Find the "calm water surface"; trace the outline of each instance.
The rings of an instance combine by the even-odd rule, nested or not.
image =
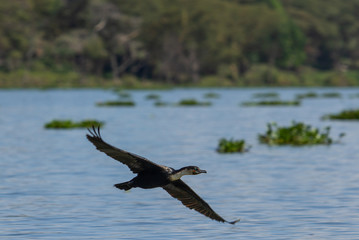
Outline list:
[[[253,93],[269,91],[264,89],[179,89],[166,91],[134,91],[130,93],[137,106],[132,108],[116,108],[96,107],[95,102],[117,99],[112,91],[98,90],[20,90],[0,91],[0,239],[359,239],[359,122],[320,121],[322,114],[335,113],[344,109],[359,107],[359,99],[350,98],[349,94],[358,93],[359,89],[334,89],[343,95],[341,99],[305,99],[300,107],[240,107],[238,103],[252,99]],[[138,188],[125,193],[114,188],[113,184],[129,180],[133,177],[128,168],[97,151],[85,138],[86,130],[44,130],[43,125],[48,121],[66,118],[76,120],[91,118],[107,122],[101,133],[106,142],[146,157],[158,163],[177,168],[188,165],[198,165],[209,173],[196,176],[184,176],[184,180],[221,215],[229,221],[240,217],[242,221],[233,226],[216,222],[188,209],[161,189],[143,190]],[[257,142],[257,134],[265,132],[267,123],[274,121],[281,125],[288,125],[293,120],[302,121],[317,127],[332,126],[331,137],[336,138],[342,132],[346,133],[342,143],[329,146],[301,147],[268,147]],[[154,92],[158,93],[164,101],[175,102],[183,98],[194,97],[202,101],[204,93],[213,92],[220,94],[220,98],[212,100],[213,105],[209,107],[156,107],[144,96]],[[214,151],[221,137],[243,139],[253,146],[249,153],[221,155]],[[296,93],[308,93],[309,89],[270,89],[279,93],[282,99],[291,100]],[[310,89],[319,93],[333,91],[333,89]]]

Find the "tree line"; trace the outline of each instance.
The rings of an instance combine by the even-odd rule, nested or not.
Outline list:
[[[219,76],[231,81],[237,81],[263,67],[297,74],[308,69],[315,70],[355,71],[359,68],[359,2],[355,0],[217,0],[130,0],[15,0],[17,1],[0,1],[0,72],[5,74],[22,70],[28,72],[50,71],[54,73],[75,72],[80,76],[80,81],[85,81],[90,76],[95,76],[105,81],[120,80],[125,75],[130,74],[138,78],[175,84],[198,82],[202,76]],[[259,81],[270,84],[272,80],[265,77]],[[244,84],[252,84],[249,76]]]

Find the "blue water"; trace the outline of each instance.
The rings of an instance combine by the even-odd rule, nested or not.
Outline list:
[[[113,92],[104,90],[18,90],[0,91],[0,239],[359,239],[359,122],[321,121],[320,117],[324,114],[338,112],[344,109],[359,107],[359,99],[350,98],[358,89],[178,89],[165,91],[131,91],[132,99],[137,103],[134,108],[98,107],[94,103],[118,98]],[[235,226],[216,222],[188,209],[161,189],[121,191],[113,187],[113,184],[129,180],[134,177],[127,167],[99,152],[85,138],[86,130],[46,130],[43,126],[48,120],[68,118],[76,121],[92,118],[106,122],[101,132],[104,140],[116,146],[146,157],[155,162],[176,168],[188,165],[197,165],[209,173],[196,176],[184,176],[184,180],[223,217],[228,220],[241,219]],[[269,147],[258,143],[257,134],[265,132],[267,123],[275,121],[280,125],[289,125],[293,119],[321,128],[332,126],[331,135],[334,139],[342,132],[347,133],[341,143],[329,146],[297,147]],[[273,91],[280,93],[282,99],[291,100],[295,94],[310,91],[321,93],[339,91],[343,97],[339,99],[304,99],[300,107],[240,107],[239,103],[252,99],[253,93]],[[220,98],[212,100],[213,105],[209,107],[156,107],[144,97],[152,92],[159,93],[163,101],[176,102],[183,98],[194,97],[202,101],[204,93],[213,92],[220,94]],[[218,141],[222,137],[246,140],[252,147],[248,153],[221,155],[215,152]]]

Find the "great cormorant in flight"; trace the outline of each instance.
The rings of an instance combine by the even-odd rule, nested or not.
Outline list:
[[[88,140],[94,144],[98,150],[104,153],[118,161],[128,166],[133,173],[138,174],[132,180],[114,185],[117,188],[124,190],[128,190],[132,188],[138,187],[146,189],[158,187],[161,187],[169,193],[173,197],[182,202],[182,204],[191,209],[193,209],[206,216],[214,220],[221,222],[226,222],[234,225],[240,219],[231,222],[227,221],[220,216],[199,196],[186,184],[180,179],[184,175],[195,175],[207,172],[196,166],[189,166],[176,170],[172,168],[154,163],[143,157],[112,146],[104,141],[103,140],[100,134],[100,128],[92,127],[92,130],[88,129],[90,134],[86,135]]]

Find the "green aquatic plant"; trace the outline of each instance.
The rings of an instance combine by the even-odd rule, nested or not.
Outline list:
[[[159,100],[160,99],[160,95],[156,94],[151,93],[153,94],[148,94],[146,97],[147,100]]]
[[[341,94],[336,92],[329,92],[321,94],[321,97],[326,98],[341,98]]]
[[[219,141],[217,149],[217,152],[222,153],[241,153],[246,152],[249,150],[250,146],[247,147],[245,141],[246,140],[238,140],[230,139],[228,140],[224,138],[223,138],[219,140]]]
[[[96,120],[91,119],[87,119],[79,122],[74,122],[71,120],[53,120],[50,122],[46,123],[44,127],[47,129],[62,129],[81,128],[89,128],[93,126],[97,127],[100,126],[100,127],[104,125],[104,123]]]
[[[158,107],[169,106],[170,104],[171,103],[161,101],[158,101],[154,102],[154,105]]]
[[[120,98],[131,98],[131,93],[125,91],[125,90],[118,88],[114,89],[113,92],[117,94]]]
[[[240,105],[245,106],[298,106],[300,105],[300,101],[290,101],[272,100],[265,100],[261,101],[252,101],[244,102]]]
[[[311,145],[324,144],[328,145],[334,142],[329,136],[330,132],[330,127],[327,127],[323,130],[318,129],[306,124],[302,123],[293,122],[291,126],[285,127],[280,127],[275,123],[267,123],[267,130],[265,134],[261,134],[258,136],[260,143],[272,145],[294,145],[298,146],[305,145]],[[344,136],[344,134],[340,134],[340,138]]]
[[[213,99],[218,98],[221,96],[217,93],[213,92],[209,92],[204,94],[204,98],[210,98]]]
[[[312,98],[317,98],[318,96],[319,95],[315,92],[308,92],[306,93],[298,94],[296,95],[296,99]]]
[[[337,114],[329,114],[322,117],[322,119],[339,120],[359,120],[359,109],[355,109],[357,110],[344,110]]]
[[[104,102],[100,102],[95,105],[100,106],[128,106],[132,107],[130,106],[135,106],[135,102],[131,101],[108,101]]]
[[[211,104],[211,102],[202,102],[198,101],[195,99],[184,99],[180,101],[179,101],[177,105],[182,106],[210,106]]]
[[[253,98],[279,98],[279,94],[275,92],[264,92],[262,93],[257,93],[253,94]]]

